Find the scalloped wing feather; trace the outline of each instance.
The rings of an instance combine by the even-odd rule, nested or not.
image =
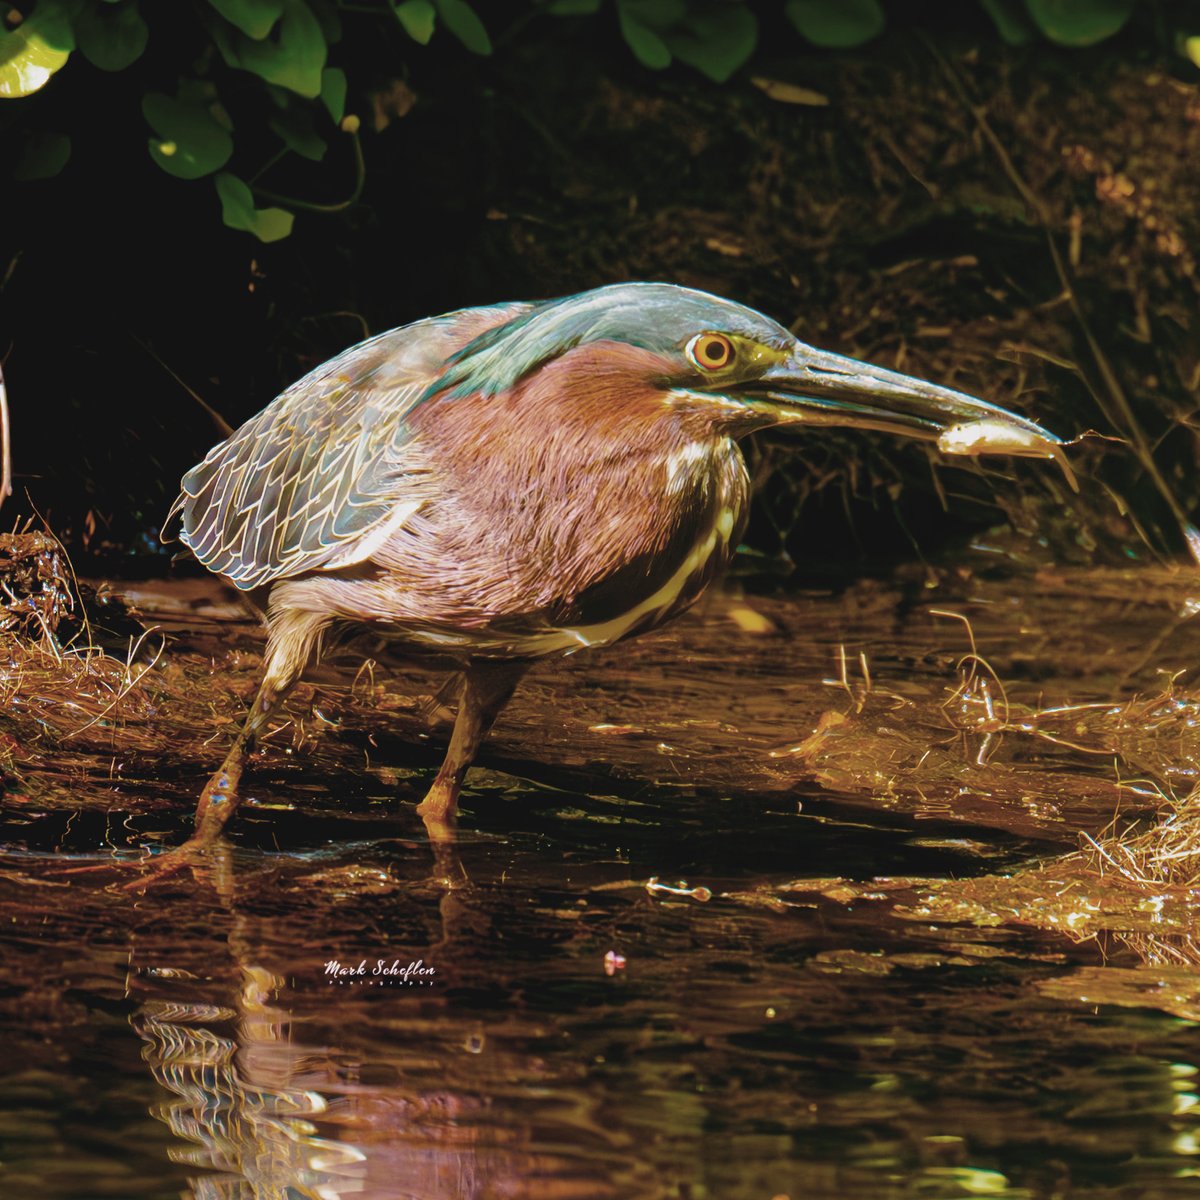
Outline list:
[[[216,447],[182,479],[182,492],[168,516],[182,515],[181,539],[205,566],[246,590],[314,570],[333,570],[364,561],[423,506],[429,474],[407,428],[406,417],[440,375],[448,358],[478,334],[525,312],[528,305],[505,305],[454,313],[384,333],[351,348],[312,371]]]

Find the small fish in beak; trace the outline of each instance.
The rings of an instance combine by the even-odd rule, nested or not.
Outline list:
[[[944,453],[959,456],[978,456],[991,454],[1053,459],[1057,462],[1072,490],[1078,494],[1079,488],[1077,479],[1066,457],[1062,443],[1045,435],[1035,428],[1018,426],[1006,421],[985,419],[964,423],[945,429],[937,438],[938,449]]]
[[[797,423],[877,430],[936,441],[948,429],[976,425],[994,427],[997,432],[1005,428],[1052,446],[1059,439],[1030,420],[972,396],[901,373],[797,343],[785,359],[769,367],[748,389],[748,400],[769,409],[780,423]]]
[[[1029,419],[972,396],[910,376],[797,343],[784,360],[770,366],[755,383],[750,399],[757,407],[768,408],[777,422],[869,429],[933,440],[945,454],[964,456],[999,454],[1056,459],[1072,489],[1078,493],[1078,483],[1065,457],[1062,440]]]

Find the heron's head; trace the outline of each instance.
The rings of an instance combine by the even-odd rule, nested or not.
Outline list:
[[[808,424],[871,429],[935,439],[947,428],[987,420],[1056,444],[1059,440],[1029,420],[966,394],[805,345],[778,323],[749,307],[700,291],[663,283],[624,283],[542,303],[477,338],[455,356],[438,382],[437,390],[452,395],[499,394],[571,356],[581,368],[578,374],[624,372],[630,384],[657,391],[664,407],[711,419],[712,428],[736,433],[778,424]]]

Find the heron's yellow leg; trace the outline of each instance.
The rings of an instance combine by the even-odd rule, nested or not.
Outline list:
[[[511,697],[529,664],[524,662],[477,660],[470,664],[464,674],[459,705],[452,736],[445,759],[430,789],[417,810],[422,817],[431,841],[446,841],[452,839],[458,799],[465,776],[480,746],[501,710]]]
[[[262,682],[245,721],[222,765],[211,777],[201,793],[196,811],[194,833],[184,844],[174,850],[143,863],[143,874],[129,886],[138,888],[202,860],[205,851],[215,843],[240,804],[239,785],[247,756],[318,649],[321,635],[330,622],[330,616],[296,609],[284,609],[271,613]]]

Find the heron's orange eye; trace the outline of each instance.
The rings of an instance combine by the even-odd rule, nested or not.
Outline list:
[[[733,359],[734,347],[728,338],[720,334],[705,333],[698,335],[689,342],[686,352],[693,363],[704,370],[716,370],[727,366]]]

